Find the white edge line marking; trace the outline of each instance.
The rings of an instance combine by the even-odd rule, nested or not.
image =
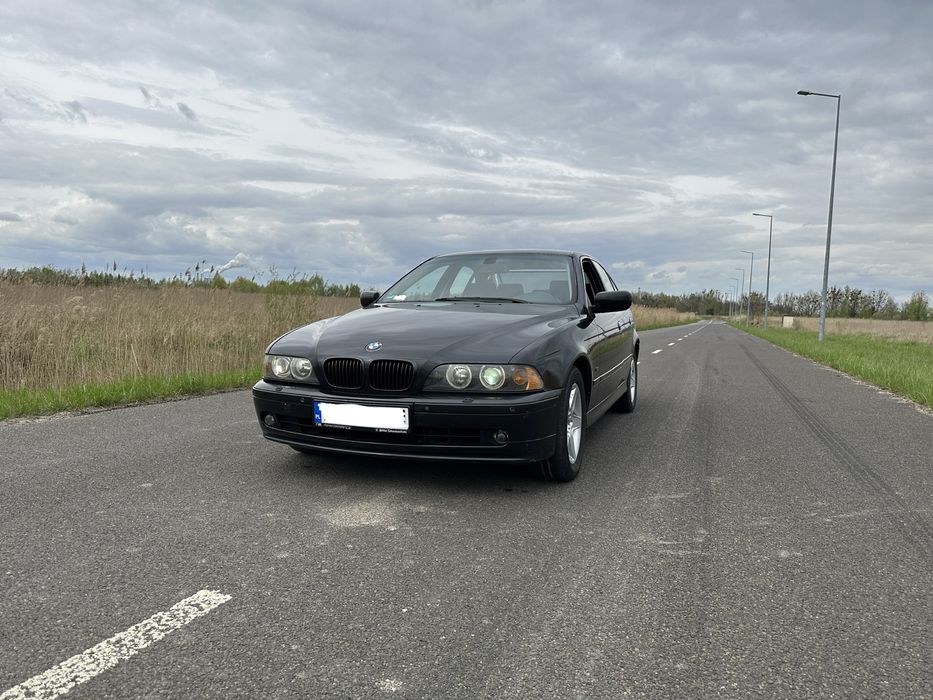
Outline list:
[[[0,700],[10,700],[31,699],[52,700],[136,654],[143,649],[231,599],[231,596],[213,590],[202,590],[174,605],[168,611],[158,612],[146,620],[127,629],[44,672],[2,693]]]
[[[669,347],[674,345],[676,344],[676,340],[675,342],[668,343],[668,345]]]
[[[652,354],[657,354],[662,352],[664,350],[662,349],[658,349],[654,351],[653,350]]]

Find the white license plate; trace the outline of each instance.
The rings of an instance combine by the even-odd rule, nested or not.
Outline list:
[[[314,421],[316,425],[343,428],[362,428],[385,432],[407,432],[409,428],[409,409],[405,407],[366,406],[348,403],[330,403],[314,402]]]

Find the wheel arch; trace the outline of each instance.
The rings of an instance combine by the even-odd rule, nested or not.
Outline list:
[[[592,389],[592,369],[589,361],[585,356],[581,355],[574,362],[572,366],[579,370],[584,380],[584,388],[588,407],[590,405],[590,401]]]

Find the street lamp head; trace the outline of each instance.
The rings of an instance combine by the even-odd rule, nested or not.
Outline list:
[[[810,91],[800,90],[796,92],[798,95],[807,96],[812,94]]]
[[[768,214],[758,213],[754,213],[751,215],[758,216],[766,217],[770,217],[773,215]]]
[[[754,254],[752,251],[742,250],[740,252],[753,255]]]

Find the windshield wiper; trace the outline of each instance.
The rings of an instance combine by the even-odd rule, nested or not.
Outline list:
[[[531,303],[527,301],[528,300],[500,297],[468,296],[461,296],[457,297],[443,297],[434,299],[434,301],[480,301],[487,302],[510,303]]]

